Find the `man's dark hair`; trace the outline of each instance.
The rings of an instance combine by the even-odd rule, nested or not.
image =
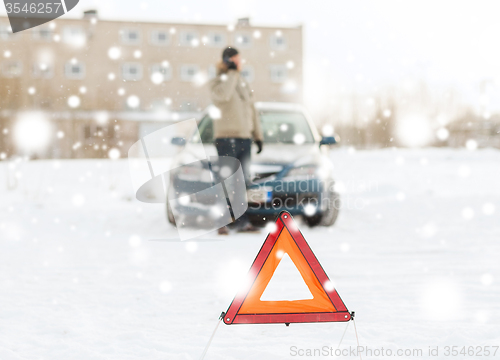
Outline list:
[[[226,62],[232,57],[238,54],[239,53],[237,49],[234,48],[229,46],[225,48],[222,54],[222,58],[224,62]]]

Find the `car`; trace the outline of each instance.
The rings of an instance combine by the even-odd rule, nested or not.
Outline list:
[[[334,136],[321,137],[304,107],[299,104],[258,102],[254,104],[261,123],[264,137],[263,151],[258,155],[253,147],[250,169],[252,182],[247,185],[247,194],[248,208],[246,213],[253,225],[263,226],[266,221],[274,219],[283,209],[295,216],[300,214],[309,226],[332,226],[336,221],[339,213],[340,203],[340,196],[335,190],[335,182],[332,175],[333,165],[328,156],[328,146],[337,143]],[[203,114],[198,124],[199,132],[187,138],[174,137],[172,143],[181,147],[179,152],[174,158],[174,170],[170,172],[170,179],[167,193],[167,217],[170,223],[175,224],[174,211],[187,217],[196,217],[209,209],[210,199],[197,199],[198,204],[186,206],[176,203],[176,208],[172,209],[168,199],[173,198],[183,189],[190,193],[206,189],[208,183],[212,182],[209,166],[188,166],[192,159],[203,150],[209,156],[217,156],[213,136],[213,123],[216,119],[218,109],[211,105]]]

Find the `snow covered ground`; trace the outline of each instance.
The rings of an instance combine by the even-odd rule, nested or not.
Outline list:
[[[126,160],[114,161],[94,160],[0,163],[0,359],[88,360],[93,359],[199,359],[221,312],[226,310],[266,236],[265,231],[258,235],[232,235],[223,241],[182,243],[148,240],[176,237],[176,230],[166,222],[163,206],[140,203],[133,198]],[[308,228],[297,220],[304,235],[349,309],[356,312],[356,324],[361,344],[372,349],[423,349],[423,356],[403,356],[399,358],[446,358],[444,346],[500,346],[500,151],[490,149],[474,151],[444,149],[353,151],[342,148],[331,153],[344,203],[337,225],[332,228]],[[301,358],[290,349],[336,348],[347,323],[263,325],[220,325],[206,359],[278,359]],[[357,344],[352,321],[342,344],[344,348]],[[439,356],[427,356],[428,348],[439,346]],[[12,176],[16,171],[19,177],[16,184]],[[459,354],[458,358],[479,358]]]

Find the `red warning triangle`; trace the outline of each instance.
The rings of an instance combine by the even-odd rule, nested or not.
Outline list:
[[[284,211],[279,216],[276,222],[276,227],[267,237],[251,267],[245,284],[236,296],[225,314],[223,319],[226,324],[275,323],[336,322],[351,320],[351,315],[344,304],[331,282],[289,213]],[[299,272],[312,295],[313,299],[295,300],[266,301],[261,298],[284,254],[288,254]]]

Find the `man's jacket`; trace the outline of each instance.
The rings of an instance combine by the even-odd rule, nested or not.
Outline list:
[[[226,72],[220,74],[209,83],[212,103],[221,110],[221,119],[213,119],[214,133],[214,138],[252,138],[255,140],[263,140],[261,126],[254,105],[252,92],[248,84],[237,70],[230,69]]]

